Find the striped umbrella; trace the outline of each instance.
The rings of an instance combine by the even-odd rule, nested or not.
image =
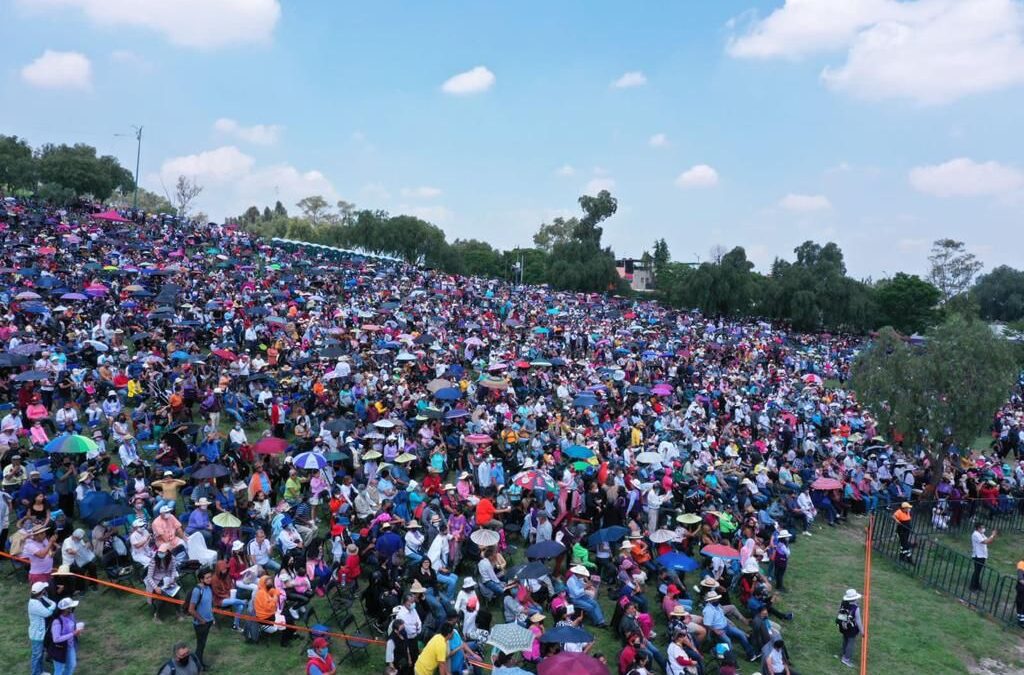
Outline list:
[[[91,439],[87,437],[79,435],[62,435],[52,440],[44,446],[44,450],[49,453],[84,454],[98,449],[97,444]]]
[[[323,455],[313,452],[304,452],[295,456],[293,464],[297,469],[312,470],[318,470],[322,469],[326,466],[327,462]]]

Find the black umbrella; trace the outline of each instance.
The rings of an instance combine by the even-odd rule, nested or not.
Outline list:
[[[342,418],[336,418],[323,425],[323,427],[332,432],[337,433],[348,431],[354,428],[355,424],[354,421]]]
[[[219,464],[209,464],[198,469],[191,474],[191,477],[195,479],[206,479],[217,478],[228,475],[231,471],[226,467]]]
[[[564,553],[566,549],[564,545],[556,541],[550,540],[537,543],[529,547],[526,551],[527,558],[533,560],[543,560],[555,558]]]
[[[187,452],[187,443],[176,433],[173,432],[165,434],[161,439],[170,447],[180,454]]]
[[[132,508],[124,504],[119,504],[115,503],[106,505],[99,508],[89,516],[93,524],[123,516],[135,512]]]
[[[344,352],[340,347],[336,346],[329,346],[324,348],[319,351],[319,356],[322,358],[336,358],[342,356]]]
[[[519,580],[527,580],[538,579],[550,574],[546,565],[538,560],[524,564],[511,571],[511,576]]]
[[[0,367],[16,367],[30,364],[30,358],[21,355],[8,353],[0,354]]]

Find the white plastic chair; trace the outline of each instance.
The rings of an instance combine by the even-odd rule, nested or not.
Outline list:
[[[217,551],[208,549],[206,545],[205,540],[200,532],[195,532],[187,538],[186,548],[188,556],[190,560],[198,561],[201,565],[206,566],[211,565],[217,561]]]

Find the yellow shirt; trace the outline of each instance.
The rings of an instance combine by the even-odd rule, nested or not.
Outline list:
[[[435,634],[427,643],[415,662],[415,671],[416,675],[433,675],[438,672],[440,664],[445,663],[448,655],[448,647],[446,639],[441,634]]]

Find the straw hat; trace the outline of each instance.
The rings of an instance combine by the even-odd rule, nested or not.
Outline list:
[[[545,615],[539,613],[535,613],[529,617],[529,623],[540,623],[544,621]]]
[[[414,580],[410,588],[410,592],[414,594],[418,594],[425,593],[426,590],[421,584],[418,580]]]
[[[670,616],[677,617],[685,617],[690,615],[684,606],[680,605],[676,605],[670,613]]]
[[[721,599],[722,596],[715,591],[711,591],[705,595],[705,602],[709,602]]]
[[[462,584],[462,588],[465,590],[471,589],[476,587],[476,583],[474,579],[468,577],[463,580]]]
[[[707,588],[717,588],[719,585],[715,579],[711,577],[703,577],[700,582],[700,586]]]
[[[620,545],[620,549],[625,550],[630,550],[632,549],[632,545],[629,540],[624,540]]]
[[[420,523],[416,520],[412,520],[406,525],[406,529],[420,529],[421,527]]]
[[[569,571],[573,574],[581,576],[589,577],[590,573],[588,569],[581,565],[575,565],[571,567]]]
[[[863,596],[855,590],[851,588],[846,591],[843,597],[843,601],[854,601],[861,598]]]

